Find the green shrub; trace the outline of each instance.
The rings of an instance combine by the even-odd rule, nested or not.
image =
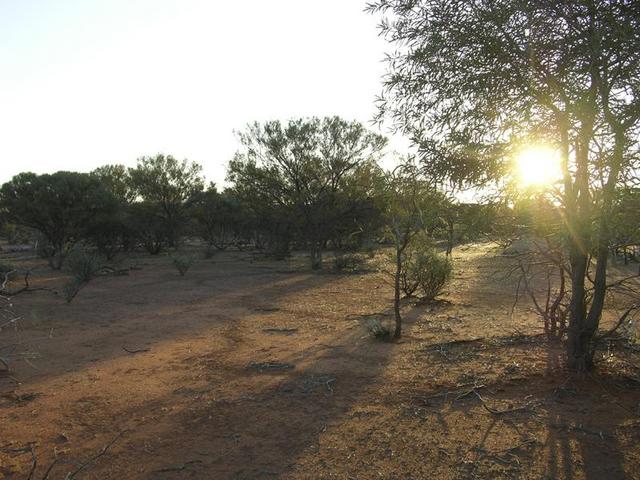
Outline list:
[[[363,255],[351,253],[344,253],[335,256],[334,261],[334,270],[340,272],[348,271],[353,272],[359,271],[365,265],[366,261],[365,257]]]
[[[408,268],[408,275],[411,281],[417,283],[417,288],[420,292],[422,299],[429,302],[433,300],[439,295],[450,278],[452,271],[452,265],[449,259],[443,255],[438,253],[434,249],[422,252],[416,252],[413,256],[412,260]]]
[[[386,341],[391,339],[392,333],[390,329],[385,325],[383,325],[379,319],[371,319],[366,323],[366,327],[370,335],[377,339]]]
[[[83,284],[88,282],[96,276],[100,269],[101,265],[100,259],[96,256],[83,250],[73,250],[66,259],[65,269],[72,274],[74,278],[78,283]]]
[[[63,295],[67,303],[71,303],[84,284],[78,281],[77,279],[73,278],[68,282],[63,285],[62,290]]]
[[[72,276],[69,282],[62,286],[62,291],[63,295],[68,304],[71,302],[82,288],[97,275],[101,267],[101,262],[99,257],[83,250],[78,249],[72,251],[68,256],[65,263],[65,270],[69,272]]]
[[[172,256],[172,261],[174,266],[178,271],[181,276],[184,276],[191,267],[194,264],[195,260],[193,256],[180,255]]]

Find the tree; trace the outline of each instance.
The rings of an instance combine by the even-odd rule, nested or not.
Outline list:
[[[117,201],[118,207],[115,211],[103,212],[95,218],[88,235],[89,239],[96,247],[100,253],[110,260],[121,250],[126,250],[132,247],[135,236],[135,232],[131,227],[130,217],[131,213],[131,205],[135,202],[137,194],[133,189],[128,169],[123,165],[104,165],[92,171],[91,175],[99,180],[103,187],[113,195]]]
[[[159,154],[154,157],[142,157],[138,160],[136,168],[130,169],[129,173],[132,189],[138,199],[146,203],[148,208],[154,207],[158,210],[154,215],[162,219],[169,246],[177,246],[179,238],[187,219],[187,209],[195,195],[203,189],[204,181],[201,176],[202,166],[187,160],[179,161],[170,155]]]
[[[92,226],[96,216],[112,212],[118,207],[113,196],[105,190],[97,179],[87,174],[60,171],[53,174],[37,175],[33,173],[20,173],[0,188],[0,208],[5,211],[7,218],[18,224],[33,228],[41,233],[48,243],[47,250],[50,266],[55,269],[60,269],[66,256],[74,245],[85,237]]]
[[[90,173],[95,176],[102,184],[106,190],[112,193],[119,201],[122,205],[128,205],[132,203],[136,200],[137,192],[134,190],[129,170],[123,165],[117,163],[112,165],[105,165],[97,168]]]
[[[233,240],[238,238],[241,232],[241,225],[246,219],[246,214],[243,210],[239,200],[234,196],[232,191],[228,190],[219,193],[213,183],[206,191],[200,192],[194,197],[192,208],[192,214],[197,224],[198,233],[209,247],[214,247],[219,250],[225,250]]]
[[[566,346],[569,367],[580,371],[592,368],[595,342],[607,292],[607,255],[610,243],[609,224],[615,204],[616,192],[621,186],[637,183],[640,70],[640,3],[629,0],[580,0],[571,2],[508,0],[377,0],[368,9],[385,15],[381,31],[400,48],[391,57],[379,114],[393,118],[398,128],[408,134],[419,148],[425,165],[435,174],[454,183],[477,186],[501,179],[507,170],[509,156],[517,142],[543,140],[559,148],[563,175],[556,194],[565,222],[565,242],[571,270],[570,314]],[[589,269],[594,268],[593,285],[589,283]]]
[[[300,233],[310,246],[312,269],[321,268],[323,248],[331,236],[331,228],[344,212],[339,207],[338,198],[349,178],[363,165],[375,161],[378,155],[386,144],[386,138],[368,131],[359,122],[349,122],[336,117],[291,120],[286,124],[276,121],[250,124],[240,138],[243,148],[230,163],[228,177],[239,191],[261,197],[271,206],[290,213]]]
[[[400,307],[404,262],[407,249],[414,238],[429,227],[439,221],[440,215],[444,213],[447,205],[446,197],[434,187],[433,183],[421,175],[417,167],[410,162],[406,162],[388,174],[386,181],[386,220],[388,228],[394,243],[394,259],[395,269],[393,274],[394,288],[394,313],[395,323],[394,338],[400,338],[402,331],[402,320]]]

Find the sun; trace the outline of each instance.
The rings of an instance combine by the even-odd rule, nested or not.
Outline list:
[[[561,173],[560,156],[558,151],[550,146],[542,145],[530,145],[520,150],[515,159],[515,169],[516,177],[520,185],[524,187],[543,187],[551,185],[561,178]]]

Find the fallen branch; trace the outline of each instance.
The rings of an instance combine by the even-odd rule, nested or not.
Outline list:
[[[122,349],[126,352],[132,354],[147,352],[151,350],[149,348],[135,349],[132,350],[127,348],[124,346],[122,346]]]
[[[160,473],[175,472],[182,471],[189,467],[191,465],[197,464],[201,464],[203,462],[199,460],[192,460],[179,465],[167,467],[156,470],[154,470],[154,473]]]
[[[625,311],[625,312],[619,319],[615,326],[611,329],[603,334],[599,336],[594,340],[600,341],[613,335],[622,325],[631,313],[636,311],[640,309],[640,304],[634,304]]]
[[[123,430],[107,444],[105,445],[99,453],[80,465],[77,469],[69,473],[65,476],[65,480],[70,480],[74,479],[77,475],[90,465],[106,454],[111,447],[127,432],[127,430]]]
[[[502,410],[497,410],[489,406],[483,397],[478,393],[476,389],[473,389],[473,392],[480,401],[485,410],[494,415],[502,415],[522,411],[529,410],[533,405],[531,401],[526,404],[518,407],[512,407]]]

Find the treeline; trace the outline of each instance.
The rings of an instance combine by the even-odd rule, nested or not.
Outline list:
[[[38,250],[58,270],[70,251],[80,243],[91,246],[109,260],[119,252],[142,248],[154,255],[169,249],[177,249],[185,238],[199,237],[206,246],[207,256],[231,246],[238,248],[253,247],[282,258],[294,248],[309,250],[312,268],[321,268],[324,249],[348,251],[369,250],[387,237],[395,198],[408,193],[378,165],[387,139],[367,130],[359,123],[331,117],[293,120],[286,123],[275,121],[251,125],[239,136],[242,147],[230,162],[228,168],[229,187],[220,192],[213,184],[205,185],[201,165],[162,154],[140,158],[134,168],[127,168],[122,165],[107,165],[88,173],[62,171],[50,174],[21,173],[0,188],[0,207],[6,235],[16,237],[27,228],[37,236]],[[437,192],[436,186],[423,179],[422,193],[433,200],[430,205],[408,207],[404,215],[414,217],[431,238],[452,240],[452,224],[462,211],[443,193],[429,196],[426,192]],[[404,180],[407,185],[422,175],[415,171]]]

